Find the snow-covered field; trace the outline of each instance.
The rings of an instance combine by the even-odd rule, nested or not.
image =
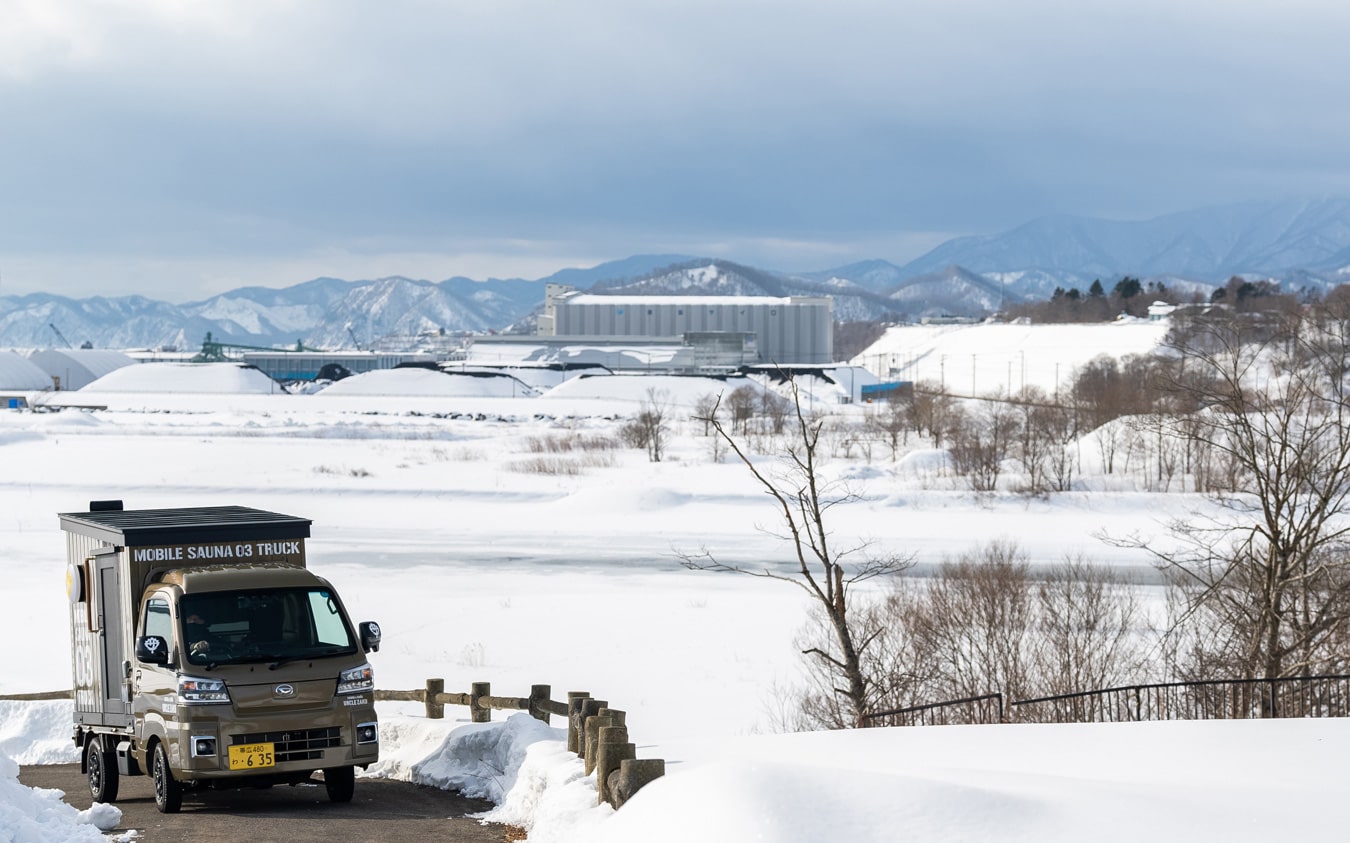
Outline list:
[[[467,711],[450,708],[446,721],[425,721],[416,704],[381,703],[383,761],[370,773],[472,788],[500,803],[492,818],[528,827],[531,841],[630,840],[1257,840],[1274,836],[1334,839],[1350,725],[1341,721],[950,727],[794,735],[770,734],[799,664],[792,640],[808,608],[800,591],[780,583],[684,570],[676,554],[706,549],[729,561],[784,565],[788,548],[758,527],[774,527],[775,510],[741,465],[718,461],[689,408],[718,382],[656,377],[572,385],[552,397],[510,397],[499,393],[396,395],[373,383],[341,394],[285,395],[248,386],[193,392],[191,382],[164,374],[157,389],[64,393],[62,412],[0,412],[0,532],[4,593],[0,632],[11,643],[0,694],[69,688],[63,537],[55,513],[84,510],[89,499],[120,498],[131,508],[240,504],[312,518],[309,564],[337,585],[356,618],[381,621],[386,644],[372,659],[380,687],[411,690],[438,676],[452,692],[488,680],[497,694],[524,695],[533,683],[551,684],[555,700],[584,689],[624,710],[640,757],[666,759],[668,774],[617,813],[595,805],[595,785],[559,747],[560,731],[498,712],[491,727],[466,724]],[[1082,491],[1041,498],[973,495],[935,469],[935,455],[919,449],[893,463],[883,447],[868,461],[835,459],[828,468],[863,491],[863,500],[830,513],[840,541],[867,540],[875,553],[912,552],[929,564],[993,538],[1015,539],[1037,563],[1080,553],[1106,564],[1148,569],[1138,554],[1102,544],[1098,532],[1161,534],[1160,520],[1202,503],[1188,496],[1155,494],[1085,476]],[[14,765],[76,760],[68,740],[68,703],[0,703],[0,773],[0,840],[76,839],[100,833],[14,780]],[[652,464],[641,451],[561,452],[546,446],[581,436],[612,436],[653,387],[669,396],[677,422],[667,459]]]

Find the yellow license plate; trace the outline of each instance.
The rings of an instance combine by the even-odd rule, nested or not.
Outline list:
[[[271,767],[275,765],[274,743],[259,743],[258,744],[236,745],[229,747],[229,770],[245,770]]]

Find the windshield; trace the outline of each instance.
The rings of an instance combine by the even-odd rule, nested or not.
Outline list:
[[[208,665],[264,661],[280,662],[356,652],[356,648],[340,605],[330,589],[315,587],[204,593],[183,596],[181,603],[184,653],[189,664]]]

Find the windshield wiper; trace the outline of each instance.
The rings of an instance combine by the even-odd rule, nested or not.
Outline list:
[[[286,656],[275,657],[278,659],[269,665],[269,670],[275,670],[284,665],[296,661],[317,658],[346,653],[351,649],[347,647],[333,647],[316,652]]]

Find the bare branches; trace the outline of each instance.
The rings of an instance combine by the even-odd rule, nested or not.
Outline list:
[[[1346,400],[1347,346],[1344,323],[1316,312],[1255,325],[1241,319],[1194,325],[1174,339],[1186,369],[1176,368],[1170,385],[1180,404],[1200,408],[1172,432],[1219,454],[1230,466],[1225,476],[1210,479],[1209,497],[1214,509],[1170,528],[1179,549],[1154,553],[1161,566],[1176,573],[1186,599],[1173,633],[1187,638],[1184,670],[1197,677],[1219,670],[1247,677],[1280,677],[1299,672],[1345,669],[1350,657],[1344,648],[1344,629],[1350,625],[1350,565],[1344,548],[1350,536],[1350,432],[1350,407]]]
[[[679,553],[682,565],[693,570],[729,572],[789,582],[808,593],[830,626],[832,645],[829,650],[814,645],[801,651],[824,664],[835,681],[827,682],[837,701],[822,700],[825,709],[837,712],[846,710],[848,717],[831,721],[838,725],[856,725],[867,711],[876,692],[862,664],[862,655],[878,634],[873,629],[859,636],[850,617],[849,588],[857,583],[903,571],[912,564],[912,558],[899,556],[873,557],[865,553],[865,541],[841,551],[836,549],[825,519],[831,508],[858,500],[858,495],[843,485],[827,479],[821,469],[820,439],[825,420],[807,414],[795,381],[786,378],[792,396],[775,428],[788,428],[787,441],[779,456],[780,471],[774,473],[760,466],[718,417],[718,402],[704,408],[706,415],[696,418],[723,440],[774,504],[781,537],[788,543],[793,559],[785,572],[723,563],[706,550],[696,554]],[[848,560],[855,555],[860,559],[856,564]]]

